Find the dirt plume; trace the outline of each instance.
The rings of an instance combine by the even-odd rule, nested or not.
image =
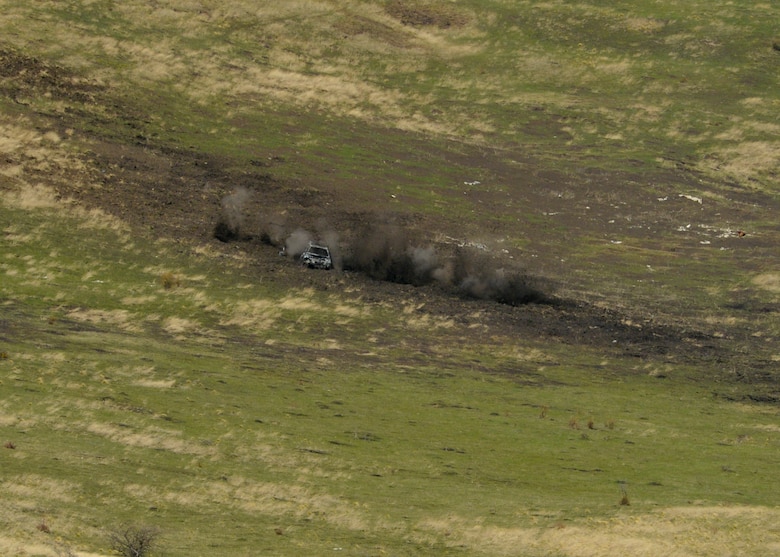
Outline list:
[[[358,233],[350,246],[344,261],[345,270],[365,273],[373,279],[378,280],[398,283],[420,285],[425,283],[424,277],[416,276],[413,261],[409,253],[411,246],[405,230],[398,226],[385,224],[366,226]]]
[[[285,253],[291,257],[296,257],[302,254],[313,240],[313,236],[307,231],[302,228],[297,228],[285,241],[284,247],[285,249]]]
[[[221,213],[214,230],[214,237],[221,241],[226,242],[242,239],[242,231],[245,227],[245,209],[251,195],[250,191],[244,187],[240,187],[235,189],[232,193],[222,198],[221,203]]]
[[[503,304],[520,305],[531,303],[550,303],[552,298],[543,289],[539,280],[530,276],[522,269],[503,264],[486,251],[464,246],[442,246],[438,249],[430,242],[415,242],[405,230],[400,227],[391,225],[377,225],[365,229],[351,247],[344,264],[344,269],[364,273],[377,280],[418,286],[436,284],[448,291],[464,297],[492,300]]]
[[[552,303],[552,298],[541,285],[541,279],[529,275],[525,270],[502,265],[487,254],[478,251],[474,249],[463,248],[458,250],[453,260],[453,269],[451,283],[461,295],[468,297],[495,301],[499,303],[515,306],[533,303]]]
[[[284,246],[287,234],[286,229],[286,220],[284,216],[279,214],[261,214],[258,219],[259,238],[263,243],[280,248]]]

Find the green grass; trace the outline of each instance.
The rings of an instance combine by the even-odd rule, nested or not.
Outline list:
[[[288,2],[282,9],[242,2],[223,10],[189,4],[152,8],[139,4],[77,3],[64,9],[57,3],[36,4],[35,12],[48,17],[30,17],[29,8],[14,4],[6,15],[9,42],[101,77],[108,86],[126,81],[134,83],[133,99],[152,112],[150,135],[197,146],[237,152],[243,146],[254,152],[290,142],[274,115],[290,118],[285,105],[341,117],[357,114],[359,121],[456,137],[461,141],[502,145],[536,154],[576,169],[587,163],[588,155],[597,155],[601,163],[624,168],[626,160],[644,160],[650,172],[661,160],[683,161],[712,175],[776,193],[772,173],[777,171],[775,114],[778,98],[772,77],[777,54],[772,48],[776,8],[766,4],[735,3],[727,7],[702,2],[648,6],[641,1],[618,7],[597,2],[561,3],[473,3],[459,2],[462,24],[446,30],[402,26],[380,7],[351,2],[342,9],[328,3]],[[23,40],[31,35],[59,37],[56,46]],[[229,127],[237,117],[268,126]],[[360,166],[338,161],[337,168],[355,170]],[[327,145],[332,142],[318,130],[315,136]]]
[[[38,60],[23,74],[0,81],[0,369],[0,553],[10,555],[109,554],[108,531],[130,523],[159,526],[165,555],[582,555],[737,554],[763,556],[774,551],[780,538],[774,468],[780,440],[776,406],[747,403],[758,387],[737,377],[771,378],[777,359],[776,217],[762,202],[777,200],[777,52],[771,48],[778,12],[770,3],[578,2],[352,2],[172,2],[7,2],[2,15],[3,49]],[[47,187],[87,179],[90,142],[136,143],[220,157],[227,169],[242,173],[256,160],[285,159],[270,171],[281,181],[319,176],[359,208],[386,201],[393,211],[454,222],[464,234],[500,230],[500,243],[539,259],[561,291],[643,317],[712,334],[738,355],[727,361],[623,358],[591,348],[488,331],[417,311],[401,292],[391,303],[364,300],[360,291],[302,289],[259,276],[248,260],[145,236],[113,218],[57,201]],[[398,8],[416,8],[451,27],[403,25]],[[496,196],[487,206],[472,204],[470,192]],[[725,230],[748,229],[746,240],[718,237]],[[605,175],[620,185],[609,192],[595,187]],[[678,199],[679,194],[704,197],[703,204]],[[623,486],[632,504],[620,505]],[[477,193],[463,182],[482,181]]]
[[[410,313],[327,294],[337,315],[318,316],[304,302],[314,294],[257,282],[240,262],[215,265],[208,255],[178,255],[162,241],[139,248],[142,238],[127,239],[122,232],[46,209],[27,211],[6,207],[0,209],[5,223],[2,275],[0,439],[16,447],[2,450],[5,535],[1,543],[51,546],[57,540],[79,550],[107,552],[106,531],[125,523],[150,524],[161,528],[166,555],[243,553],[318,554],[340,547],[348,554],[381,553],[504,554],[521,534],[552,538],[526,546],[528,555],[569,552],[553,534],[563,526],[590,528],[596,536],[629,516],[651,530],[664,508],[699,508],[706,515],[722,505],[772,508],[777,498],[771,466],[780,442],[775,410],[725,402],[698,382],[707,369],[625,361],[560,346],[498,338],[483,344],[458,327],[432,328],[419,340],[406,336]],[[265,303],[263,314],[245,315],[242,326],[228,324],[245,300]],[[371,332],[382,329],[383,339],[405,342],[402,352],[378,346]],[[158,279],[165,269],[180,274],[182,284],[166,290]],[[713,555],[716,547],[688,540],[683,545]],[[620,506],[621,485],[625,484],[632,506]],[[481,370],[513,369],[510,375],[468,370],[475,365]],[[650,532],[647,543],[659,544],[664,532]],[[36,530],[43,521],[52,533]],[[275,326],[259,325],[270,316]]]

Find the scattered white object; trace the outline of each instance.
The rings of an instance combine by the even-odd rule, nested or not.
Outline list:
[[[482,183],[479,181],[466,181],[465,180],[464,185],[472,186],[479,185]]]
[[[679,197],[682,197],[695,202],[702,204],[702,198],[684,194],[679,194]]]

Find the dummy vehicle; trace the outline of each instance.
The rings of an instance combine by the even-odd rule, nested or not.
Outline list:
[[[301,254],[300,259],[301,263],[311,268],[329,270],[331,269],[333,265],[331,255],[328,247],[310,242],[306,250]]]

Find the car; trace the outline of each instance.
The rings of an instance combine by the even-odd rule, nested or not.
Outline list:
[[[310,268],[329,270],[333,267],[332,259],[329,248],[324,245],[317,244],[310,242],[306,250],[300,255],[300,262]]]

